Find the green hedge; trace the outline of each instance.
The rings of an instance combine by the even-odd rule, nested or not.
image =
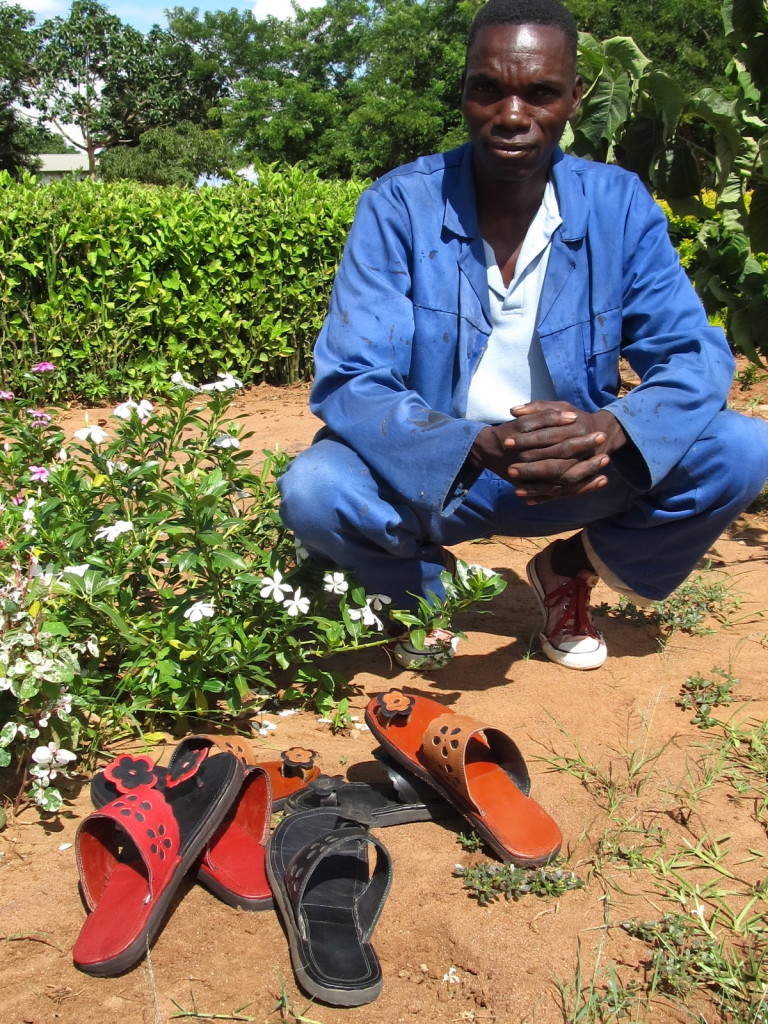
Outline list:
[[[134,183],[64,182],[40,187],[31,177],[19,183],[0,175],[0,373],[4,387],[23,392],[29,379],[25,369],[43,359],[57,367],[48,380],[50,398],[80,396],[92,399],[133,395],[168,378],[177,368],[193,379],[208,378],[225,368],[246,382],[286,383],[308,376],[312,347],[326,310],[333,278],[363,183],[319,180],[313,173],[262,168],[257,185],[242,183],[192,190],[150,187]]]

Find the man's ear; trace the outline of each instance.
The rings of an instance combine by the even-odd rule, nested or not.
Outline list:
[[[573,103],[567,120],[573,120],[579,112],[582,101],[584,89],[584,85],[582,77],[578,75],[574,78],[573,94]]]

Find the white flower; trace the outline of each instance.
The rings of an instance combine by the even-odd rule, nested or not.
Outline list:
[[[354,621],[361,620],[363,624],[370,627],[374,627],[379,630],[383,630],[383,623],[375,614],[372,610],[370,604],[366,603],[363,607],[348,609],[349,618]]]
[[[181,372],[177,371],[170,378],[172,384],[197,393],[199,390],[195,385],[185,380]]]
[[[62,574],[66,573],[82,577],[90,569],[90,565],[87,563],[81,563],[83,564],[67,566],[62,569]]]
[[[456,967],[451,966],[448,971],[443,977],[442,982],[450,984],[460,984],[462,979],[458,976]]]
[[[298,709],[284,709],[277,712],[278,717],[286,717],[294,715],[298,713]]]
[[[215,607],[213,602],[205,601],[197,601],[190,606],[184,613],[184,618],[193,623],[197,623],[206,617],[209,618],[215,614]]]
[[[100,527],[93,536],[96,541],[105,539],[109,542],[114,542],[118,536],[124,533],[131,532],[133,529],[133,522],[120,520],[109,526]]]
[[[144,398],[138,403],[130,399],[113,409],[113,415],[124,420],[130,420],[134,412],[143,424],[150,418],[154,406]]]
[[[32,759],[41,771],[48,772],[53,768],[61,767],[77,759],[77,755],[63,748],[59,747],[55,741],[50,741],[47,745],[38,747],[32,754]]]
[[[71,714],[72,704],[72,698],[71,694],[64,690],[62,690],[54,705],[55,712],[60,719],[64,719]]]
[[[74,436],[79,439],[85,441],[89,440],[96,444],[102,443],[108,436],[107,432],[97,425],[87,425],[74,432]]]
[[[286,612],[290,616],[297,616],[300,614],[305,614],[309,611],[310,605],[309,597],[302,597],[300,588],[297,588],[293,596],[290,600],[286,600],[284,607]]]
[[[348,590],[349,586],[348,582],[343,572],[332,572],[326,573],[323,578],[324,587],[322,588],[328,593],[336,595],[342,595]]]
[[[219,380],[201,385],[201,390],[206,391],[210,391],[223,392],[243,387],[242,383],[229,373],[218,373]]]
[[[309,552],[298,539],[294,539],[295,559],[297,566],[302,564],[305,561],[310,558]]]
[[[228,433],[223,433],[212,441],[212,445],[226,449],[240,447],[240,442],[238,438]]]
[[[379,611],[383,609],[387,605],[391,604],[391,599],[389,596],[382,594],[374,594],[372,595],[366,595],[367,602],[372,609]]]
[[[286,595],[292,593],[292,587],[282,582],[283,578],[282,574],[279,570],[275,570],[273,577],[262,577],[262,587],[260,591],[260,596],[265,599],[271,598],[277,603],[282,603]]]
[[[59,461],[64,462],[68,461],[68,454],[63,446],[58,453],[58,457]]]

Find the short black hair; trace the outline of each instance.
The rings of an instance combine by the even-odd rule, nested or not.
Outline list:
[[[467,54],[472,46],[479,31],[487,26],[529,24],[551,26],[559,28],[565,36],[572,54],[575,68],[577,54],[578,32],[576,23],[570,11],[558,0],[490,0],[476,14],[471,24],[467,42]]]

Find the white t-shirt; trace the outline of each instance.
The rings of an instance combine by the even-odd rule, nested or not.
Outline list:
[[[554,185],[548,180],[541,204],[525,236],[518,259],[514,276],[506,289],[492,247],[484,240],[491,316],[492,332],[470,384],[466,417],[489,425],[511,420],[510,408],[535,400],[556,400],[556,394],[544,359],[536,326],[539,305],[551,247],[551,238],[557,227],[562,223]]]

